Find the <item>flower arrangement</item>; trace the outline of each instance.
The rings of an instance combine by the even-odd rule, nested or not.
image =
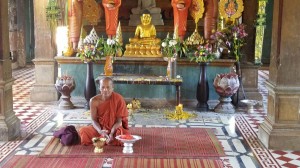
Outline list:
[[[185,44],[180,42],[180,41],[181,40],[177,39],[170,38],[169,33],[168,33],[165,39],[163,39],[161,44],[162,48],[162,53],[164,57],[176,57],[176,54],[180,54],[181,55],[182,53],[186,53],[187,49]]]
[[[78,49],[77,55],[75,56],[80,57],[81,60],[87,62],[96,62],[96,61],[99,57],[100,59],[102,55],[101,53],[94,44],[89,44],[89,43],[81,45]]]
[[[105,39],[102,37],[98,39],[95,45],[92,43],[85,43],[81,46],[78,49],[77,57],[80,57],[82,61],[87,61],[87,62],[91,61],[92,62],[96,62],[96,60],[109,55],[114,56],[116,55],[121,56],[122,54],[122,46],[114,39]]]
[[[115,38],[111,39],[109,38],[105,39],[102,37],[97,40],[96,47],[98,51],[101,51],[102,56],[121,56],[122,54],[122,47],[121,45]]]
[[[197,49],[193,54],[189,55],[190,61],[194,61],[198,63],[201,62],[210,62],[214,60],[215,58],[215,53],[214,53],[212,48],[212,44],[208,43],[204,44],[206,45],[199,45]]]
[[[227,27],[226,28],[219,31],[216,31],[211,37],[215,42],[218,48],[227,49],[229,53],[230,54],[234,54],[232,55],[237,60],[235,61],[240,61],[240,60],[242,56],[241,52],[241,48],[245,45],[245,38],[248,35],[245,30],[245,25],[243,24],[238,24],[236,25],[227,25]]]

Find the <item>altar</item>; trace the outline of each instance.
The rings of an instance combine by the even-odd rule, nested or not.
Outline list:
[[[199,91],[197,89],[200,78],[201,71],[204,70],[208,80],[209,90],[209,100],[217,100],[219,96],[214,92],[213,81],[217,74],[233,72],[234,63],[239,62],[241,57],[240,50],[242,44],[238,43],[239,46],[232,47],[238,38],[241,42],[247,34],[239,23],[238,19],[241,15],[243,4],[240,0],[236,6],[234,1],[226,2],[218,10],[230,11],[236,15],[229,15],[223,12],[221,16],[222,20],[218,21],[216,2],[204,4],[203,0],[196,4],[190,0],[176,1],[178,0],[166,1],[160,1],[157,5],[155,0],[151,1],[137,0],[138,4],[125,5],[118,0],[111,0],[107,1],[103,1],[101,6],[105,15],[95,17],[91,14],[88,16],[106,24],[92,23],[81,26],[87,35],[81,37],[82,43],[78,43],[79,35],[75,38],[69,37],[73,45],[74,53],[79,53],[80,58],[59,56],[55,58],[61,69],[61,74],[67,74],[73,76],[77,86],[71,96],[84,96],[85,81],[87,74],[87,66],[84,62],[93,62],[93,75],[95,79],[104,75],[110,76],[114,79],[115,85],[114,90],[120,93],[127,99],[135,98],[149,100],[156,100],[160,102],[169,102],[176,104],[183,102],[195,101],[198,96]],[[226,40],[217,36],[232,28],[243,33],[231,33]],[[171,65],[176,64],[176,77],[169,78]],[[204,62],[208,64],[206,70],[200,69],[199,64]],[[206,89],[200,93],[207,94]],[[136,82],[140,77],[142,82]],[[113,63],[107,60],[114,59]],[[145,77],[151,77],[145,81]],[[132,75],[129,79],[127,74]],[[177,63],[170,63],[175,60]],[[76,49],[76,44],[79,44]],[[169,87],[173,85],[176,87]],[[177,79],[181,79],[174,82]]]
[[[176,87],[171,87],[168,85],[149,85],[123,84],[119,79],[114,88],[114,90],[124,96],[127,101],[136,98],[147,101],[151,100],[156,102],[176,104]],[[117,57],[113,64],[115,74],[135,74],[136,76],[142,74],[145,76],[155,76],[164,78],[166,75],[167,62],[162,59],[164,58],[141,58],[121,57]],[[179,59],[177,63],[177,74],[182,79],[182,83],[177,83],[180,87],[180,103],[194,102],[197,101],[196,96],[197,84],[199,79],[200,71],[199,65],[197,63],[191,62],[187,59]],[[78,58],[76,57],[65,57],[59,56],[55,58],[60,67],[61,74],[67,74],[73,76],[76,84],[76,87],[71,96],[84,97],[84,90],[87,71],[87,65]],[[217,59],[210,63],[207,69],[207,76],[209,83],[209,100],[216,100],[220,97],[214,92],[213,81],[216,75],[220,73],[227,73],[231,71],[235,61],[231,59]],[[94,79],[102,75],[105,60],[103,59],[93,65],[93,69]],[[99,88],[96,84],[98,93]]]

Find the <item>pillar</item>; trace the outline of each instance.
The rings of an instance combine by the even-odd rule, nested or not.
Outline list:
[[[300,55],[299,57],[300,50],[299,46],[300,36],[298,36],[300,27],[300,15],[298,6],[300,5],[300,0],[274,0],[272,33],[271,56],[269,79],[266,84],[269,91],[268,98],[267,116],[264,121],[259,127],[258,133],[258,137],[263,144],[270,149],[281,150],[291,150],[295,151],[300,150],[300,113],[299,115],[300,107],[300,75],[299,71],[300,63]]]
[[[244,6],[244,10],[242,16],[242,23],[246,25],[245,29],[248,34],[247,38],[246,39],[246,44],[242,49],[244,54],[241,60],[241,69],[243,85],[246,97],[246,99],[252,99],[260,101],[262,101],[262,97],[258,89],[258,70],[259,66],[254,65],[255,51],[255,37],[256,33],[255,29],[255,25],[257,14],[258,2],[256,1],[243,0]],[[239,96],[240,100],[244,98],[243,97],[242,89],[239,89]]]
[[[30,100],[33,101],[45,102],[58,100],[58,94],[56,90],[54,85],[55,83],[55,79],[57,75],[57,64],[54,58],[56,52],[54,43],[52,43],[54,37],[51,36],[51,32],[49,24],[46,19],[46,9],[48,1],[34,0],[34,18],[35,50],[35,58],[33,61],[35,65],[35,78],[36,80],[30,95]]]
[[[25,43],[25,21],[26,23],[25,14],[25,8],[24,1],[9,0],[9,29],[9,34],[10,52],[12,59],[12,68],[15,69],[21,67],[25,67],[26,65]]]
[[[1,32],[0,39],[0,141],[6,141],[14,139],[20,135],[20,120],[16,116],[13,110],[13,103],[12,86],[13,82],[12,75],[11,61],[9,58],[9,40],[8,17],[8,0],[0,0],[0,34]]]

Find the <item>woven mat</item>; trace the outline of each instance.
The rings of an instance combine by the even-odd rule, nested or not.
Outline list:
[[[117,158],[113,160],[112,168],[222,168],[224,167],[222,161],[219,159],[160,159],[140,158]]]
[[[41,158],[36,156],[20,155],[16,155],[9,159],[3,166],[3,168],[74,168],[81,167],[98,168],[103,166],[104,158],[88,158],[84,157],[73,159],[75,158]]]
[[[73,146],[64,146],[60,144],[59,139],[53,138],[41,153],[40,156],[43,157],[112,157],[138,157],[173,158],[186,158],[209,157],[216,157],[225,156],[224,150],[214,134],[212,129],[196,128],[130,128],[131,134],[135,135],[139,135],[143,138],[136,142],[133,147],[135,153],[131,154],[123,154],[122,151],[123,147],[117,146],[104,146],[104,152],[96,155],[93,151],[94,147],[92,146],[75,145]]]

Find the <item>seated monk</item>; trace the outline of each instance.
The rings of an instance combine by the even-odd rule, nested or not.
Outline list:
[[[144,10],[148,10],[151,14],[156,14],[161,12],[161,9],[156,7],[156,1],[154,0],[138,0],[138,4],[137,8],[134,8],[131,10],[133,14],[141,14]]]
[[[118,146],[123,144],[115,138],[118,135],[125,134],[129,134],[128,125],[128,113],[125,101],[121,95],[113,91],[113,82],[111,78],[107,77],[100,80],[100,94],[99,94],[90,99],[90,109],[91,115],[92,125],[83,127],[79,130],[79,134],[81,138],[81,145],[92,145],[92,137],[98,137],[102,136],[107,138],[106,143],[112,145],[116,145]]]
[[[135,32],[135,37],[133,38],[129,38],[130,45],[131,44],[150,45],[159,45],[161,40],[157,38],[156,37],[156,30],[154,25],[152,24],[151,23],[151,16],[149,12],[150,11],[145,11],[141,17],[141,24],[138,25]]]

